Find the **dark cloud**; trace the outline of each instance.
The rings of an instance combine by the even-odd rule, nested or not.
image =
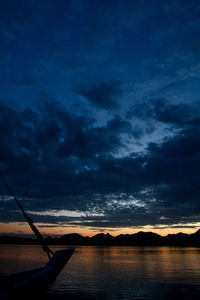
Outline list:
[[[131,126],[128,122],[121,119],[117,120],[117,117],[110,121],[106,126],[100,127],[94,127],[95,120],[86,115],[83,116],[70,114],[63,106],[57,103],[49,102],[44,102],[39,112],[33,112],[29,107],[22,112],[18,112],[1,104],[0,132],[1,146],[0,152],[1,168],[2,173],[10,175],[19,175],[23,177],[22,182],[24,183],[26,192],[30,194],[37,194],[43,184],[48,191],[48,194],[56,195],[58,189],[61,196],[64,190],[70,193],[80,192],[87,184],[91,175],[91,170],[95,169],[97,157],[104,155],[111,155],[118,151],[123,145],[120,137],[122,133],[130,133]],[[28,187],[38,184],[40,188],[28,192]],[[52,182],[59,185],[57,188],[53,187]],[[17,182],[21,180],[18,177]],[[76,182],[80,182],[77,186]]]
[[[166,205],[171,204],[175,206],[179,203],[188,203],[192,208],[192,204],[198,205],[200,195],[198,187],[199,175],[199,167],[198,169],[199,162],[200,146],[199,131],[186,131],[188,132],[183,132],[163,143],[159,146],[152,143],[149,147],[149,156],[147,164],[145,166],[145,175],[148,182],[154,185],[158,185],[158,199],[161,199],[165,201]]]
[[[160,144],[150,143],[145,153],[133,153],[122,157],[115,155],[125,147],[121,135],[132,134],[132,126],[128,121],[116,116],[103,127],[94,127],[95,120],[86,115],[72,115],[63,106],[56,102],[44,102],[42,108],[36,112],[28,108],[21,112],[10,108],[5,105],[1,105],[0,123],[0,160],[1,174],[5,175],[11,185],[19,197],[22,197],[24,205],[31,211],[42,212],[35,217],[42,222],[63,223],[77,224],[78,220],[87,226],[114,226],[112,227],[163,224],[173,224],[184,221],[186,215],[188,223],[196,220],[199,208],[200,152],[200,146],[199,131],[194,121],[184,122],[181,118],[182,113],[175,114],[176,118],[168,116],[165,122],[172,122],[184,127],[176,135],[164,140]],[[43,211],[64,209],[91,212],[95,212],[98,216],[92,215],[79,218],[60,216],[42,215]],[[3,201],[0,212],[2,220],[21,219],[17,217],[16,207],[9,201]],[[169,106],[163,101],[154,103],[154,114],[156,110],[158,116],[161,110],[169,111]],[[1,185],[1,195],[7,194],[5,188]],[[184,116],[192,116],[189,109],[188,113],[183,111]],[[185,123],[191,125],[186,128]]]
[[[176,104],[170,103],[167,99],[163,98],[158,98],[156,99],[151,99],[145,102],[133,105],[128,112],[127,115],[128,118],[137,118],[146,120],[150,119],[165,123],[166,123],[180,127],[191,126],[195,126],[199,125],[200,121],[200,115],[199,104],[188,104],[180,103]]]
[[[122,94],[121,86],[119,81],[109,81],[111,82],[106,82],[98,84],[96,84],[88,88],[87,87],[83,87],[78,89],[79,94],[83,96],[91,103],[97,107],[104,109],[116,109],[120,106],[119,105],[117,101],[118,99]]]

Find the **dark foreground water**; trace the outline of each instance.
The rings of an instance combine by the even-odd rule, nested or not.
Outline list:
[[[200,249],[195,248],[155,247],[87,247],[81,246],[76,248],[75,252],[66,266],[57,278],[56,282],[52,286],[44,298],[45,300],[54,299],[113,299],[154,299],[158,300],[189,299],[200,299]],[[0,245],[0,275],[13,273],[43,266],[48,261],[39,246],[28,246]],[[55,251],[64,247],[52,247]]]

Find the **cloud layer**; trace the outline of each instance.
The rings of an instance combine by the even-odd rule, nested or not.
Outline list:
[[[159,143],[149,143],[145,151],[119,155],[127,146],[123,135],[134,136],[131,122],[116,116],[104,126],[95,126],[95,119],[85,115],[77,115],[70,113],[58,102],[45,102],[36,112],[28,108],[18,112],[2,103],[1,108],[0,131],[1,142],[0,157],[1,174],[5,175],[11,185],[30,211],[37,216],[38,221],[55,223],[62,222],[81,223],[81,225],[115,227],[183,223],[187,217],[187,222],[196,222],[198,215],[200,194],[199,189],[200,144],[198,127],[199,111],[191,105],[172,105],[162,99],[158,101],[149,101],[140,112],[140,106],[130,110],[132,118],[150,118],[157,122],[162,122],[177,128],[176,134],[164,139]],[[1,209],[2,220],[12,220],[14,204],[2,197],[3,206],[8,210],[6,216]],[[62,212],[67,210],[77,211],[77,215],[67,213],[66,217]],[[6,190],[1,186],[1,193],[6,195]],[[142,138],[134,138],[136,142]]]
[[[196,1],[178,0],[160,1],[150,0],[124,1],[120,0],[100,1],[81,0],[56,2],[52,0],[37,1],[11,0],[2,2],[0,13],[0,83],[1,87],[0,110],[0,173],[4,175],[33,218],[49,226],[85,225],[91,228],[112,228],[150,225],[155,226],[191,226],[199,220],[199,160],[200,144],[199,140],[200,110],[199,78],[200,74],[199,54],[200,4]],[[4,186],[0,184],[0,217],[3,222],[14,221],[22,221]]]

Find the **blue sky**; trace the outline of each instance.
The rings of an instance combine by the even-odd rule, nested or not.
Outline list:
[[[143,228],[195,228],[199,226],[199,166],[200,142],[199,138],[200,106],[199,100],[200,50],[199,34],[200,30],[200,1],[116,0],[103,1],[81,0],[61,1],[11,0],[1,3],[0,12],[0,83],[1,87],[0,110],[0,172],[5,176],[28,211],[40,226],[63,227],[83,228],[88,232],[97,230],[116,230]],[[23,222],[2,184],[0,191],[1,197],[0,214],[3,228],[12,222]]]

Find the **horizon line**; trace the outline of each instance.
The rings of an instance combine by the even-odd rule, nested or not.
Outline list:
[[[81,236],[85,238],[91,238],[98,235],[102,234],[103,235],[108,235],[113,237],[117,237],[123,235],[129,235],[129,236],[138,234],[139,233],[152,233],[159,236],[164,237],[168,236],[169,235],[179,235],[177,234],[191,235],[197,233],[199,230],[200,232],[200,228],[198,229],[192,233],[184,233],[180,231],[181,232],[173,233],[168,233],[167,235],[163,235],[156,233],[152,231],[143,231],[141,230],[137,232],[133,233],[122,233],[117,235],[113,235],[108,232],[104,233],[105,232],[99,232],[95,234],[90,236],[88,235],[83,235],[79,233],[75,232],[63,234],[52,234],[54,235],[48,234],[43,234],[41,235],[45,238],[51,237],[49,238],[58,238],[69,235],[77,235]],[[37,239],[34,234],[27,234],[25,233],[23,234],[11,232],[11,233],[2,232],[1,234],[0,232],[0,237],[4,236],[9,237],[14,237],[31,238],[35,238]]]

